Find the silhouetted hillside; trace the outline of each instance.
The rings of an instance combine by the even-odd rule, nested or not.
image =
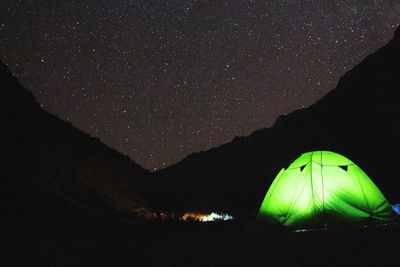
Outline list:
[[[40,108],[33,95],[19,84],[4,64],[0,64],[0,166],[1,188],[0,186],[2,218],[11,225],[19,223],[26,224],[36,223],[45,227],[52,223],[69,223],[75,220],[79,224],[89,218],[93,218],[97,216],[110,217],[117,217],[123,214],[129,214],[133,217],[147,215],[145,196],[139,192],[144,192],[145,184],[148,172],[125,156],[108,147],[95,138],[91,137],[62,120]]]
[[[400,181],[397,173],[400,145],[400,34],[398,30],[393,39],[387,45],[368,57],[341,78],[336,88],[316,103],[308,108],[296,111],[286,116],[281,116],[271,128],[259,130],[247,137],[236,138],[231,142],[211,150],[194,154],[174,165],[158,173],[160,181],[164,183],[166,199],[165,203],[181,209],[192,207],[201,210],[223,210],[239,215],[255,214],[271,182],[281,168],[285,167],[302,153],[312,150],[332,150],[349,158],[365,170],[392,203],[400,200]]]

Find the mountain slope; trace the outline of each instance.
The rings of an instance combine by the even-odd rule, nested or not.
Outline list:
[[[390,201],[400,201],[400,181],[397,175],[398,156],[400,149],[400,35],[398,30],[393,39],[385,46],[368,57],[341,78],[336,88],[309,108],[296,111],[286,116],[281,116],[271,128],[259,130],[247,137],[236,138],[231,142],[211,150],[194,154],[174,165],[158,173],[160,183],[164,183],[166,202],[178,209],[195,208],[201,210],[224,210],[239,215],[248,215],[256,213],[267,189],[275,176],[282,167],[286,167],[303,152],[322,149],[335,151],[351,159],[362,168],[373,179]]]
[[[3,216],[11,224],[24,220],[47,224],[49,220],[68,221],[74,219],[80,220],[86,216],[114,216],[118,213],[128,214],[133,217],[147,215],[145,197],[143,193],[149,173],[127,157],[106,146],[97,139],[91,137],[62,120],[40,108],[33,95],[19,84],[4,64],[0,64],[0,180],[2,185],[0,191],[2,196],[1,207],[4,212]]]

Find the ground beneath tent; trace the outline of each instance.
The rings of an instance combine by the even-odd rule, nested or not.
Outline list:
[[[17,234],[7,233],[4,245],[1,249],[3,262],[2,266],[241,266],[300,265],[333,266],[354,264],[358,266],[373,265],[400,266],[400,255],[397,250],[400,242],[400,228],[396,226],[362,229],[346,229],[331,231],[321,231],[297,233],[289,233],[278,229],[255,232],[247,226],[239,223],[175,224],[168,223],[147,225],[114,229],[113,228],[87,229],[70,228],[56,231],[44,231],[33,233],[26,232]]]

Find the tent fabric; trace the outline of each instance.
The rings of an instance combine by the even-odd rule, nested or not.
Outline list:
[[[262,203],[259,213],[260,218],[292,227],[317,227],[335,225],[341,223],[384,222],[391,220],[393,213],[392,208],[384,196],[370,178],[354,162],[339,154],[328,151],[316,151],[303,154],[287,168],[280,171],[272,183]]]
[[[400,204],[395,204],[391,206],[393,207],[392,208],[394,212],[398,215],[400,215]]]

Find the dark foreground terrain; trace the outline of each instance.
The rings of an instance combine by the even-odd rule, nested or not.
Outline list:
[[[2,244],[2,266],[351,266],[400,266],[400,257],[398,246],[400,239],[400,228],[396,226],[320,231],[293,233],[278,229],[267,229],[255,231],[255,227],[247,223],[180,223],[164,222],[114,228],[105,226],[83,229],[70,226],[62,230],[36,229],[25,229],[17,234],[6,231]]]

